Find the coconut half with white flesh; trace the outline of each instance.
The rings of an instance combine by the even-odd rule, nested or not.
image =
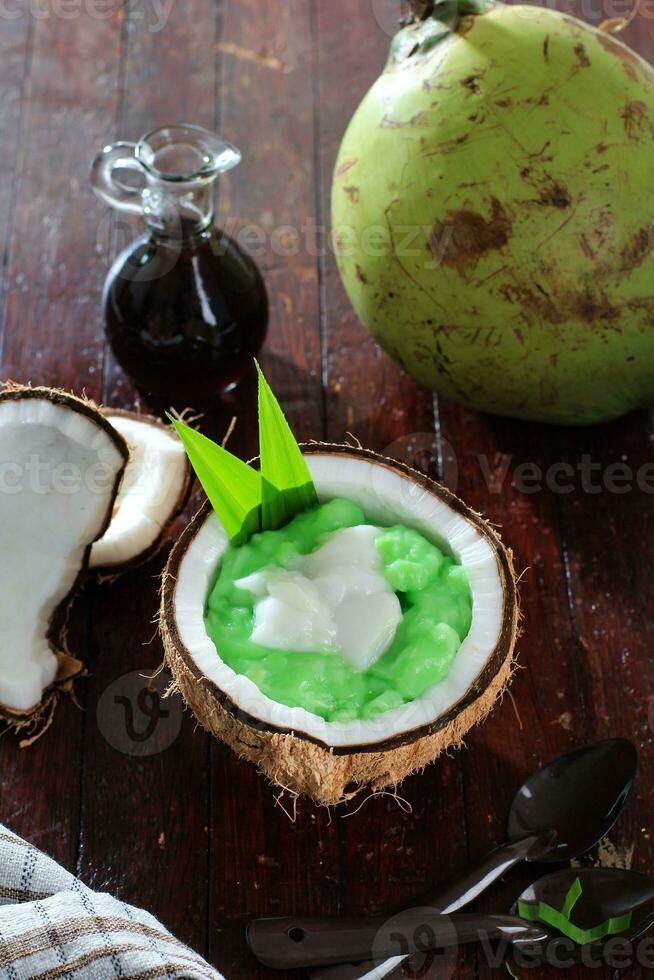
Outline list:
[[[17,729],[37,724],[54,705],[60,687],[82,670],[82,665],[66,652],[65,633],[68,608],[85,572],[92,543],[103,534],[108,525],[128,457],[127,444],[91,402],[49,388],[29,388],[8,384],[0,394],[0,550],[9,571],[0,590],[0,714]]]
[[[118,409],[102,408],[103,415],[124,438],[129,448],[129,460],[114,508],[111,522],[103,537],[93,545],[88,566],[98,574],[112,576],[145,562],[157,552],[163,543],[170,528],[185,506],[193,483],[191,467],[183,447],[173,428],[162,423],[156,418]]]
[[[267,698],[247,676],[236,674],[220,657],[204,625],[205,606],[220,560],[228,545],[228,537],[213,510],[206,504],[187,528],[171,554],[163,581],[161,625],[167,660],[185,699],[203,726],[230,745],[241,756],[257,764],[274,783],[294,793],[306,793],[322,805],[344,802],[365,786],[374,790],[396,786],[410,773],[425,766],[446,749],[460,745],[466,732],[486,716],[508,682],[512,669],[519,614],[511,554],[495,531],[450,491],[403,464],[362,449],[336,445],[311,445],[302,447],[321,503],[342,496],[360,506],[371,524],[386,525],[402,523],[417,530],[457,560],[467,571],[473,602],[471,629],[461,644],[448,675],[418,699],[368,720],[328,721],[299,707],[288,707]]]

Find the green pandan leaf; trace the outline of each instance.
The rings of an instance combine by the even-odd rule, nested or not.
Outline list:
[[[253,533],[261,529],[262,479],[257,471],[219,445],[184,423],[168,415],[178,433],[197,476],[207,496],[227,533],[232,544],[241,544]]]
[[[570,920],[572,912],[582,893],[581,881],[577,878],[569,890],[566,896],[562,910],[558,911],[545,902],[531,903],[518,901],[518,913],[521,918],[550,925],[580,946],[613,935],[617,935],[629,928],[632,918],[632,913],[628,912],[621,916],[613,917],[594,927],[586,929],[574,925]]]
[[[259,386],[259,421],[262,518],[262,529],[278,529],[303,510],[318,503],[315,487],[305,460],[277,401],[257,363]]]
[[[195,471],[232,544],[241,544],[254,532],[282,527],[298,513],[318,503],[316,491],[307,465],[277,401],[266,381],[257,362],[259,393],[260,473],[205,436],[169,415],[170,419],[179,435]]]

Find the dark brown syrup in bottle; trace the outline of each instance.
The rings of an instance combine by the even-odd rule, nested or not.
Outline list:
[[[202,234],[170,242],[156,235],[144,235],[118,257],[106,281],[103,300],[107,335],[118,362],[142,390],[156,396],[190,402],[206,399],[237,384],[249,369],[265,338],[268,316],[268,301],[263,279],[254,261],[228,236],[212,226]]]

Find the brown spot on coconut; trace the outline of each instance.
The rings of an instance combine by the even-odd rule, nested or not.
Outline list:
[[[461,80],[460,84],[467,89],[473,94],[477,95],[481,94],[481,89],[479,82],[482,76],[479,74],[473,74]]]
[[[563,209],[568,208],[571,204],[571,198],[569,192],[563,184],[550,179],[542,189],[538,202],[545,206]]]
[[[83,665],[67,651],[66,631],[69,608],[85,574],[92,543],[104,533],[109,524],[128,455],[126,443],[90,401],[44,387],[30,388],[7,382],[0,394],[0,457],[3,461],[4,493],[0,493],[0,551],[11,559],[12,571],[0,595],[0,715],[10,727],[26,735],[26,745],[50,725],[60,694],[71,690],[73,679],[83,671]]]
[[[350,159],[342,162],[338,167],[335,173],[336,177],[341,177],[356,165],[358,161],[357,159]]]
[[[654,231],[651,226],[645,226],[639,230],[630,242],[621,250],[622,267],[624,271],[628,271],[638,268],[648,256],[650,256],[654,247]]]
[[[350,185],[352,186],[345,186],[343,189],[344,193],[348,196],[352,203],[358,203],[360,198],[360,189],[356,186]]]
[[[508,243],[511,223],[503,207],[497,199],[493,198],[491,202],[491,214],[489,219],[478,213],[463,209],[447,212],[444,219],[435,223],[428,240],[429,249],[436,260],[443,265],[454,268],[462,275],[474,267],[481,256],[491,250],[500,249]]]
[[[591,67],[591,62],[586,50],[584,44],[580,42],[574,46],[574,52],[580,67],[586,68]]]
[[[102,577],[112,577],[144,563],[154,556],[164,543],[171,528],[188,501],[193,483],[192,471],[183,447],[173,428],[150,416],[114,408],[102,408],[103,415],[124,438],[128,446],[130,455],[108,530],[93,546],[88,566]]]
[[[625,105],[622,115],[624,122],[625,131],[629,139],[637,140],[644,136],[650,129],[647,112],[647,108],[644,102],[640,100],[632,100]]]
[[[472,626],[458,653],[449,676],[420,698],[368,721],[330,722],[301,708],[290,708],[268,699],[248,678],[236,674],[223,662],[204,628],[204,604],[228,537],[208,504],[198,513],[175,546],[164,574],[160,622],[167,661],[185,700],[203,726],[230,746],[238,755],[254,763],[275,784],[295,794],[306,794],[324,806],[342,803],[367,786],[373,790],[398,786],[407,775],[426,766],[447,749],[461,745],[466,732],[485,718],[505,688],[511,675],[518,624],[518,608],[512,558],[495,531],[451,492],[399,462],[350,446],[317,444],[302,447],[321,503],[342,495],[361,506],[369,520],[387,524],[402,521],[452,553],[468,571],[473,599]]]

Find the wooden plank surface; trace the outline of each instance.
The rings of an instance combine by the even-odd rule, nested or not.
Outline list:
[[[115,582],[94,587],[90,650],[92,677],[88,685],[89,705],[83,745],[80,875],[89,883],[154,911],[176,935],[203,953],[207,948],[209,806],[209,741],[188,714],[183,720],[179,695],[167,701],[160,698],[171,679],[167,672],[156,679],[156,695],[148,695],[149,680],[163,663],[163,647],[156,633],[160,575],[167,556],[167,549],[144,567],[133,570]],[[154,31],[151,10],[142,18],[127,16],[123,26],[121,54],[121,103],[104,142],[116,139],[134,141],[156,126],[180,120],[215,127],[217,66],[214,47],[222,22],[213,0],[196,0],[192,18],[180,3],[171,7],[164,31]],[[102,401],[108,405],[131,409],[142,402],[107,350]],[[127,244],[134,223],[114,215],[113,247]],[[95,201],[94,219],[109,225],[110,211]],[[152,736],[144,742],[137,740],[150,731]]]
[[[173,3],[162,30],[156,30],[151,7],[117,6],[110,18],[22,18],[2,23],[0,39],[0,207],[2,376],[75,388],[123,408],[142,404],[104,346],[99,305],[101,283],[122,229],[93,198],[88,187],[88,162],[99,147],[116,138],[133,140],[155,124],[184,120],[218,128],[245,153],[242,166],[219,184],[220,223],[233,235],[253,227],[264,243],[259,258],[271,295],[271,324],[263,364],[298,436],[342,440],[348,431],[364,443],[436,474],[500,526],[523,577],[524,632],[513,690],[463,750],[403,784],[400,802],[385,795],[331,814],[300,800],[296,812],[250,767],[179,715],[179,702],[138,701],[163,654],[152,623],[164,554],[115,583],[90,586],[75,606],[71,645],[87,659],[92,676],[78,686],[85,713],[65,702],[46,737],[26,751],[10,736],[0,740],[0,820],[43,847],[91,884],[147,907],[234,980],[286,975],[259,969],[244,947],[243,932],[248,916],[280,913],[390,910],[501,841],[512,794],[528,772],[581,742],[615,733],[633,738],[641,754],[641,775],[630,807],[610,836],[617,858],[654,873],[650,821],[654,803],[652,720],[653,494],[635,486],[627,493],[589,492],[577,470],[572,493],[528,492],[520,476],[522,463],[547,469],[563,459],[578,468],[588,454],[601,482],[612,464],[627,463],[636,478],[652,460],[652,422],[645,412],[594,430],[558,430],[481,416],[420,390],[371,344],[347,302],[326,237],[332,166],[346,121],[384,62],[392,22],[390,2],[197,0],[192,9]],[[252,378],[205,417],[206,431],[223,433],[233,413],[239,419],[231,447],[246,457],[257,450]],[[534,872],[527,867],[514,871],[478,907],[504,911]],[[501,974],[473,950],[440,964],[460,980]],[[641,15],[624,37],[648,58],[654,57],[652,20]],[[142,754],[137,735],[149,721],[143,705],[154,712],[150,754]]]
[[[4,306],[9,243],[16,196],[23,157],[26,147],[24,127],[26,116],[24,112],[26,91],[30,76],[32,47],[34,36],[31,20],[25,16],[7,21],[0,36],[0,84],[3,96],[0,102],[0,131],[4,135],[0,145],[0,213],[3,217],[2,231],[0,235],[0,247],[2,258],[0,273],[0,312]],[[0,351],[2,346],[2,329],[0,325]]]
[[[310,5],[302,0],[288,0],[282,5],[254,4],[245,0],[225,4],[220,55],[220,121],[225,135],[243,151],[243,164],[223,182],[220,195],[220,222],[231,235],[247,235],[262,243],[260,263],[269,290],[271,311],[268,341],[262,357],[263,366],[299,439],[315,438],[322,430],[318,272],[316,259],[304,245],[315,213],[314,109],[311,84],[314,62]],[[290,800],[276,802],[276,794],[252,768],[239,761],[225,747],[214,743],[212,758],[211,901],[210,954],[228,976],[255,976],[260,972],[243,944],[247,917],[306,906],[336,908],[338,843],[327,813],[300,803],[294,825],[290,823],[286,808],[294,809]],[[232,447],[248,458],[257,453],[256,390],[250,382],[237,392],[231,403],[238,420]]]
[[[19,82],[22,89],[21,111],[16,132],[2,132],[2,140],[17,140],[14,181],[7,184],[11,192],[2,194],[2,226],[8,237],[6,260],[6,292],[2,317],[2,377],[87,391],[92,398],[101,395],[103,341],[96,289],[104,273],[95,248],[94,200],[87,181],[89,160],[113,124],[117,105],[120,24],[117,18],[101,21],[87,19],[31,18],[23,5],[21,18],[2,26],[3,42],[22,25],[29,40],[29,52],[23,70],[15,59],[2,63],[3,81],[6,69],[17,71],[14,81],[7,80],[11,103],[11,85]],[[74,870],[78,861],[82,712],[71,700],[62,705],[55,724],[45,737],[30,749],[20,750],[14,737],[2,739],[1,819]],[[86,627],[91,608],[89,596],[83,596],[76,604],[69,643],[74,650],[86,653]],[[85,685],[80,685],[80,699],[85,698]]]
[[[510,691],[482,728],[467,737],[469,751],[462,753],[467,832],[472,858],[478,859],[506,839],[506,820],[514,793],[528,773],[587,740],[578,699],[573,633],[568,612],[564,563],[561,553],[556,497],[548,493],[526,494],[516,473],[524,462],[547,468],[545,440],[534,439],[534,427],[490,418],[443,401],[440,406],[441,431],[450,455],[449,468],[454,489],[495,522],[507,543],[513,548],[516,572],[522,576],[523,635],[518,644],[520,669],[516,673]],[[533,878],[532,868],[522,868],[507,877],[507,881],[478,903],[487,911],[508,910],[520,890]],[[479,957],[479,976],[492,974],[483,957]]]

